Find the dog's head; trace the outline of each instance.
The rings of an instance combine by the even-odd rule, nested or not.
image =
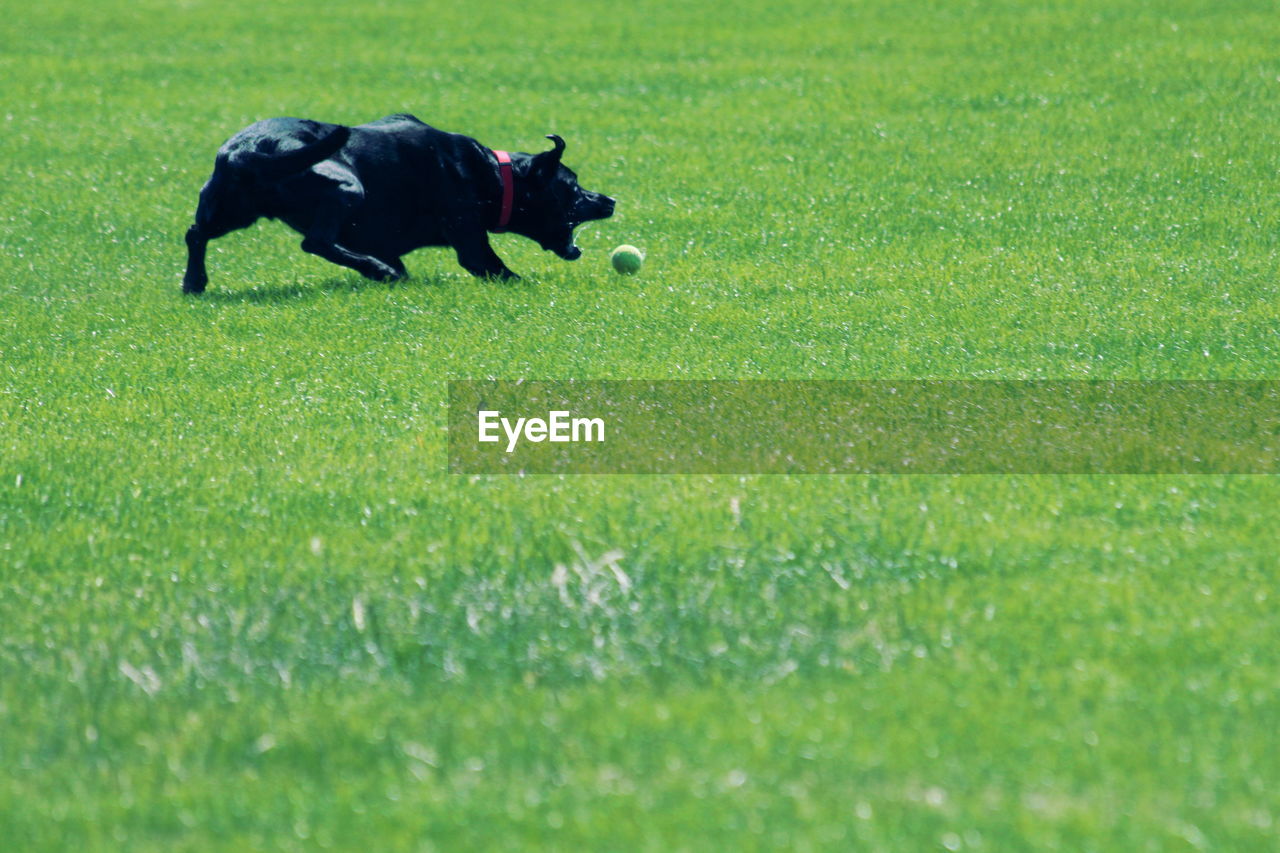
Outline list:
[[[615,200],[605,195],[585,190],[578,183],[577,175],[560,161],[566,144],[558,135],[548,135],[554,146],[552,150],[533,155],[525,155],[527,160],[516,182],[516,199],[510,230],[534,240],[543,248],[567,260],[576,260],[582,252],[574,243],[573,229],[585,222],[607,218],[614,212]]]

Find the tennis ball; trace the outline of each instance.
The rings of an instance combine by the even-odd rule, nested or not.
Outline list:
[[[611,263],[617,272],[623,274],[634,274],[640,270],[644,259],[644,254],[636,247],[624,244],[614,249],[610,256]]]

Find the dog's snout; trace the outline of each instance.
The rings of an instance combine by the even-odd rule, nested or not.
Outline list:
[[[582,222],[607,218],[613,214],[616,203],[614,199],[599,193],[589,192],[584,191],[574,206],[574,217],[578,222]]]

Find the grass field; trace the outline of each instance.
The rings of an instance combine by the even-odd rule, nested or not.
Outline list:
[[[1279,19],[1265,2],[704,2],[453,4],[384,0],[369,4],[49,0],[4,11],[0,219],[0,839],[12,850],[483,849],[1270,850],[1280,837],[1280,482],[1271,477],[469,477],[445,475],[445,382],[458,378],[1274,378],[1280,375]],[[542,150],[555,131],[585,186],[619,198],[618,215],[582,231],[583,259],[569,265],[514,235],[494,240],[521,283],[474,281],[444,249],[409,256],[410,282],[383,286],[304,254],[282,224],[265,223],[212,244],[206,295],[182,297],[183,234],[219,143],[256,118],[292,114],[354,124],[402,110],[509,150]],[[607,270],[607,250],[625,241],[649,252],[644,274],[624,279]]]

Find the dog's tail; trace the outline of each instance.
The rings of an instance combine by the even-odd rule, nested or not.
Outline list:
[[[350,134],[350,127],[335,124],[326,135],[315,141],[285,152],[266,153],[258,151],[238,150],[231,154],[229,161],[230,166],[250,174],[259,181],[270,182],[282,180],[303,171],[333,155],[345,144]]]

